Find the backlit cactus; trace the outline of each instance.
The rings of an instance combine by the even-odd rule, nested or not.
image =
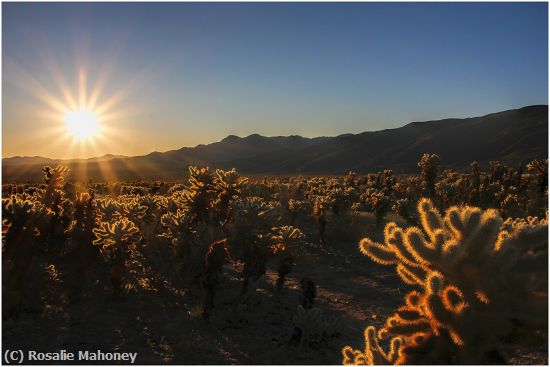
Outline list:
[[[232,253],[244,263],[242,274],[243,279],[242,294],[247,293],[249,280],[256,280],[265,274],[267,260],[271,252],[271,243],[270,232],[273,224],[276,220],[276,213],[272,205],[267,203],[262,199],[258,197],[249,197],[233,202],[233,210],[232,221],[228,223],[227,230],[229,234],[228,240]]]
[[[421,169],[422,175],[424,182],[424,187],[426,195],[430,197],[434,197],[435,189],[436,179],[439,172],[439,166],[440,160],[438,155],[425,153],[422,157],[418,164]]]
[[[99,258],[100,252],[97,247],[92,244],[95,239],[94,230],[98,228],[100,222],[95,203],[93,190],[89,193],[77,193],[73,203],[74,209],[73,220],[66,231],[69,243],[67,274],[65,282],[69,289],[69,296],[72,301],[78,300],[82,295],[83,289],[87,284],[93,269],[99,262]]]
[[[406,304],[397,311],[375,335],[372,327],[365,330],[367,348],[361,352],[347,346],[344,350],[344,363],[392,363],[411,364],[456,363],[460,364],[502,362],[498,349],[503,339],[513,333],[521,341],[520,335],[528,336],[547,327],[548,228],[546,220],[534,219],[527,223],[518,221],[504,225],[496,209],[484,211],[474,207],[450,207],[442,217],[430,200],[423,199],[417,204],[422,227],[401,228],[394,223],[387,223],[382,244],[365,238],[359,244],[361,252],[379,264],[396,266],[396,271],[405,283],[420,286],[423,292],[410,292],[406,298]],[[386,354],[379,348],[378,339],[399,338],[402,344],[395,359],[395,353]]]
[[[277,272],[278,276],[276,283],[278,290],[283,289],[286,275],[291,271],[297,254],[303,241],[304,235],[300,230],[291,226],[282,226],[284,227],[273,228],[273,232],[272,236],[273,246],[272,244],[273,251],[278,258]]]
[[[64,175],[70,170],[64,166],[58,166],[54,168],[46,166],[41,170],[45,173],[44,177],[44,181],[47,185],[46,190],[44,197],[44,202],[43,202],[46,207],[51,207],[53,204],[55,199],[56,191],[61,189],[63,185]]]
[[[132,254],[135,245],[140,239],[139,230],[133,222],[124,218],[112,224],[103,222],[100,227],[93,230],[97,238],[92,242],[101,248],[101,250],[105,255],[111,267],[110,276],[111,284],[117,296],[121,293],[124,282],[123,278],[127,275],[127,263],[128,259]]]
[[[220,169],[216,170],[215,184],[216,194],[214,205],[216,209],[218,221],[225,221],[229,219],[230,213],[230,202],[240,194],[243,186],[249,179],[240,176],[233,167],[233,170],[225,171]]]
[[[17,316],[25,305],[25,301],[30,295],[35,296],[36,291],[33,287],[39,280],[31,278],[32,271],[41,266],[35,263],[43,251],[41,238],[44,234],[40,232],[40,228],[47,228],[53,213],[50,209],[38,202],[34,202],[26,198],[22,198],[13,194],[9,199],[2,199],[2,263],[3,281],[2,285],[3,293],[3,318]]]
[[[206,291],[203,312],[203,317],[207,319],[214,305],[214,298],[216,289],[220,286],[223,266],[229,255],[229,251],[227,247],[227,240],[224,239],[213,243],[209,246],[204,259],[204,273],[201,282]]]

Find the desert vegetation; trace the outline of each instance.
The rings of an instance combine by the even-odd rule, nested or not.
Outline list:
[[[2,187],[3,338],[6,346],[34,345],[37,349],[98,347],[139,352],[139,363],[372,364],[547,364],[548,298],[548,160],[538,160],[513,168],[493,160],[485,171],[474,161],[466,172],[448,169],[437,155],[426,154],[419,158],[418,174],[396,175],[390,170],[360,176],[352,172],[342,177],[243,177],[236,171],[189,166],[187,179],[182,182],[66,182],[67,167],[44,167],[42,184],[7,184]]]

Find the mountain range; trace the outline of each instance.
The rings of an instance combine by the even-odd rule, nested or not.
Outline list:
[[[186,177],[188,165],[206,166],[228,169],[234,167],[242,174],[252,175],[340,175],[352,170],[362,174],[391,168],[395,173],[409,173],[418,172],[417,164],[423,153],[435,153],[440,156],[442,165],[459,170],[467,168],[470,162],[477,160],[484,167],[492,160],[498,160],[513,166],[524,164],[534,158],[548,158],[548,105],[535,105],[490,114],[484,116],[460,119],[454,118],[432,121],[412,122],[399,128],[330,137],[309,138],[295,135],[287,136],[267,137],[255,134],[244,137],[231,135],[218,142],[164,152],[155,152],[145,155],[132,157],[109,155],[87,159],[69,160],[60,160],[41,157],[12,157],[2,159],[3,182],[39,182],[43,175],[40,169],[46,165],[54,166],[60,164],[68,166],[72,170],[68,179],[102,181],[150,179],[161,180],[178,180]]]

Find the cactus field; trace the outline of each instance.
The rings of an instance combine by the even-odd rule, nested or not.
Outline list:
[[[188,166],[187,178],[179,182],[72,182],[67,179],[68,167],[43,167],[43,182],[2,185],[2,333],[4,349],[67,350],[92,350],[136,352],[138,364],[548,364],[548,161],[543,159],[512,167],[493,161],[484,166],[475,162],[462,171],[451,170],[436,154],[423,154],[415,174],[396,174],[389,170],[369,174],[328,177],[246,177],[235,170]]]

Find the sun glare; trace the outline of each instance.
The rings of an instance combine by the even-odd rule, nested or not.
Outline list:
[[[88,109],[84,108],[79,109],[68,112],[65,116],[65,123],[66,123],[68,132],[76,138],[80,140],[87,140],[95,136],[99,130],[99,125],[97,115],[93,112]]]
[[[127,104],[125,100],[151,76],[147,70],[140,70],[130,79],[119,86],[109,85],[109,95],[106,90],[114,70],[114,62],[105,56],[105,62],[89,76],[87,66],[91,61],[87,59],[88,53],[77,51],[74,56],[74,74],[65,74],[51,49],[40,50],[44,53],[43,66],[51,73],[47,76],[48,84],[42,84],[41,75],[35,75],[9,58],[1,65],[6,65],[13,75],[18,87],[27,92],[41,102],[31,111],[37,122],[41,121],[46,128],[40,131],[44,134],[43,140],[51,143],[51,154],[74,158],[83,158],[112,152],[115,140],[127,139],[122,128],[129,117],[137,115],[142,108]]]

